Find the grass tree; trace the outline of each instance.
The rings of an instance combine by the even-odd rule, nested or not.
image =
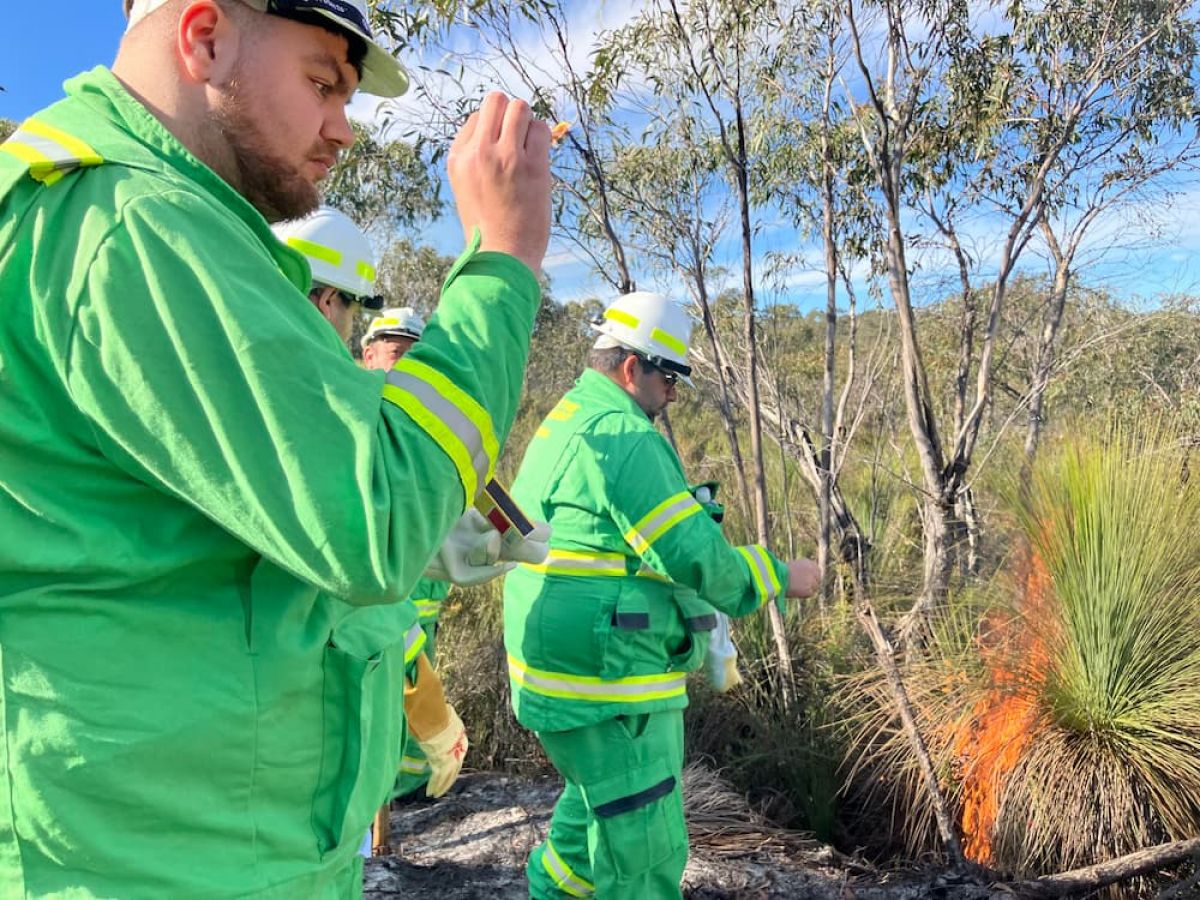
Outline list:
[[[1155,428],[1115,428],[1101,437],[1076,437],[1053,449],[1025,491],[1012,487],[1022,547],[991,589],[959,603],[933,627],[928,652],[905,666],[906,680],[937,767],[953,797],[966,853],[980,864],[1025,875],[1062,871],[1116,857],[1153,845],[1193,837],[1200,828],[1200,515],[1200,493],[1181,481],[1179,439]],[[859,718],[860,766],[887,774],[888,789],[916,847],[931,838],[930,806],[878,675],[859,677],[852,701],[858,709],[879,710]]]

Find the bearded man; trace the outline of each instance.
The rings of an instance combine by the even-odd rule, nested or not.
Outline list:
[[[549,232],[549,129],[523,103],[492,93],[466,124],[451,149],[448,172],[469,246],[450,274],[421,344],[386,373],[361,370],[306,297],[311,275],[305,258],[273,237],[268,223],[313,210],[321,181],[353,138],[344,109],[357,87],[389,97],[405,89],[404,71],[371,38],[363,0],[134,0],[116,61],[67,82],[66,98],[26,120],[0,151],[0,489],[0,895],[27,897],[352,897],[362,893],[358,842],[391,786],[403,728],[394,714],[409,635],[353,610],[405,598],[447,532],[487,482],[514,416],[539,294],[537,277]]]

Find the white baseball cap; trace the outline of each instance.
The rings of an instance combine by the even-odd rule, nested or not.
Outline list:
[[[335,27],[363,40],[366,48],[360,87],[364,92],[383,97],[396,97],[406,92],[409,82],[405,70],[391,54],[374,40],[369,24],[365,0],[239,0],[244,4],[258,11],[303,21],[313,16],[319,16],[330,21]],[[153,11],[165,4],[169,0],[125,0],[125,8],[131,28]]]

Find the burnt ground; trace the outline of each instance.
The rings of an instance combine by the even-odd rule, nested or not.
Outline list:
[[[438,800],[393,805],[391,843],[395,855],[368,859],[365,872],[366,900],[402,897],[435,897],[439,900],[478,898],[521,900],[527,897],[524,867],[527,854],[544,837],[561,783],[556,777],[519,777],[484,773],[463,775],[450,794]],[[993,889],[958,883],[936,874],[902,876],[881,872],[802,835],[772,827],[708,770],[692,767],[684,776],[692,850],[684,878],[684,896],[693,900],[808,898],[815,900],[916,900],[921,897],[959,900],[1003,896]]]

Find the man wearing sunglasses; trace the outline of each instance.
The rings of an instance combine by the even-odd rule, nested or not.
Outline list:
[[[507,576],[504,595],[504,625],[514,709],[520,723],[534,731],[565,782],[546,840],[531,853],[527,868],[531,897],[677,898],[688,851],[681,790],[683,755],[682,709],[687,705],[686,674],[702,664],[717,611],[741,617],[785,598],[809,596],[818,588],[818,569],[810,560],[781,561],[759,545],[732,547],[687,484],[678,456],[654,427],[654,419],[675,399],[678,380],[691,384],[687,356],[691,327],[686,311],[660,294],[639,292],[618,297],[603,313],[587,369],[536,430],[511,491],[514,498],[530,515],[551,523],[550,553],[542,564],[520,566]]]
[[[0,149],[0,535],[0,896],[342,898],[361,894],[360,840],[391,786],[401,745],[402,668],[420,653],[420,624],[373,613],[406,596],[439,546],[488,480],[513,420],[540,293],[537,278],[549,228],[549,129],[523,103],[492,93],[466,124],[449,153],[449,177],[469,247],[452,270],[421,344],[386,373],[363,370],[309,303],[306,257],[274,238],[269,224],[315,210],[320,184],[352,138],[345,107],[357,88],[392,97],[406,87],[404,71],[370,36],[364,0],[131,0],[129,24],[112,68],[98,67],[67,82],[65,98],[29,118]]]
[[[280,240],[306,257],[312,274],[312,285],[308,293],[309,301],[331,325],[345,343],[349,341],[355,323],[364,308],[375,311],[382,309],[385,300],[374,292],[376,274],[373,250],[367,237],[348,216],[330,207],[322,207],[304,218],[276,224],[272,229]]]

